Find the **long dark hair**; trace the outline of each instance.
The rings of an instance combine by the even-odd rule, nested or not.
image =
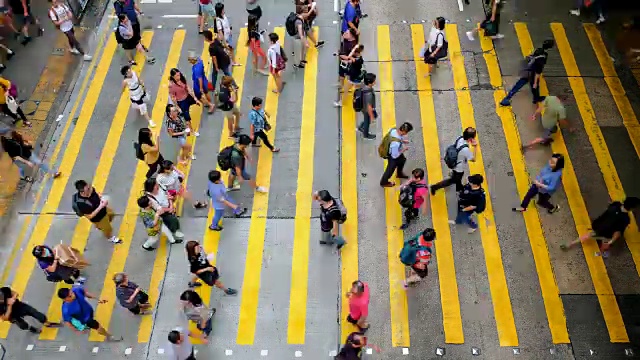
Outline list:
[[[565,160],[563,155],[558,153],[554,153],[551,158],[555,158],[557,160],[555,165],[552,170],[554,172],[559,171],[563,169],[565,164]]]
[[[145,144],[151,146],[155,145],[154,144],[152,138],[152,133],[150,129],[148,128],[142,128],[139,130],[138,137],[138,142],[140,145]]]
[[[249,35],[253,32],[258,33],[259,35],[258,24],[258,18],[257,16],[253,14],[249,14],[247,24],[247,30],[249,34]],[[251,40],[251,35],[247,40],[247,44],[248,46]]]
[[[200,244],[197,241],[193,240],[189,241],[188,241],[185,246],[186,253],[188,258],[193,258],[197,256],[195,248]]]
[[[186,78],[185,78],[183,73],[178,69],[176,68],[172,68],[170,71],[170,75],[169,80],[174,83],[176,83],[174,79],[174,77],[178,72],[180,75],[180,80],[183,84],[187,85],[187,83]]]

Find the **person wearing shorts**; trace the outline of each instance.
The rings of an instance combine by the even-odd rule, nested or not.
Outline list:
[[[38,29],[38,36],[42,36],[44,30],[41,25],[39,19],[32,14],[30,0],[9,0],[9,6],[16,22],[18,24],[22,27],[23,39],[21,42],[22,45],[25,45],[30,42],[32,38],[29,34],[29,26],[35,24]]]
[[[189,135],[190,131],[185,122],[177,105],[167,104],[166,108],[167,122],[167,133],[178,142],[181,150],[180,161],[182,163],[186,163],[190,156],[193,161],[197,158],[192,153],[192,146],[187,141],[187,136]]]
[[[57,295],[63,301],[62,306],[62,318],[65,325],[78,334],[84,333],[89,329],[95,330],[101,335],[106,337],[108,341],[122,341],[122,337],[116,338],[103,327],[99,322],[94,319],[94,309],[86,299],[96,299],[98,297],[88,292],[81,286],[73,286],[71,289],[67,288],[62,288],[58,290]],[[98,300],[98,304],[106,303],[106,300]]]
[[[136,283],[129,281],[128,275],[122,272],[114,274],[113,279],[115,285],[116,297],[121,305],[135,315],[147,315],[151,307],[148,294],[141,289]]]
[[[346,295],[348,297],[349,305],[349,313],[346,319],[348,322],[356,326],[364,333],[369,327],[367,320],[368,314],[368,309],[370,298],[369,291],[369,287],[367,283],[359,280],[357,280],[352,283],[352,287]]]
[[[199,279],[209,286],[215,286],[223,291],[228,295],[237,295],[237,290],[225,287],[223,283],[219,279],[220,275],[216,267],[210,264],[208,257],[201,245],[196,241],[187,241],[185,249],[190,266],[190,271],[193,277],[188,286],[192,288],[203,285],[197,280]]]

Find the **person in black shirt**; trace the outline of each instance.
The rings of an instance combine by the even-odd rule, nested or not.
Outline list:
[[[603,254],[607,255],[606,250],[616,241],[621,237],[631,221],[630,211],[640,207],[640,198],[634,197],[628,197],[622,202],[617,201],[610,203],[604,213],[594,220],[592,222],[590,231],[577,239],[567,244],[560,245],[561,249],[566,250],[577,244],[594,238],[598,244],[600,251],[597,255]]]
[[[0,318],[5,321],[8,321],[17,325],[22,330],[29,331],[33,333],[40,333],[41,329],[35,327],[28,324],[24,319],[25,316],[29,316],[37,320],[46,327],[61,327],[60,323],[49,322],[46,315],[40,312],[28,304],[21,302],[18,298],[18,294],[9,287],[2,287],[0,290]]]
[[[549,39],[544,41],[542,47],[537,49],[524,60],[523,67],[520,72],[520,78],[511,89],[505,98],[501,100],[500,105],[503,106],[507,106],[511,105],[511,98],[525,85],[529,82],[533,97],[533,103],[537,104],[545,99],[540,96],[539,87],[539,82],[548,57],[547,51],[553,47],[555,43],[554,40]]]
[[[462,190],[458,196],[458,209],[455,221],[451,220],[448,222],[453,225],[466,223],[469,226],[468,233],[473,233],[478,229],[478,225],[472,218],[473,213],[479,213],[483,211],[486,206],[486,196],[484,190],[481,186],[484,180],[482,175],[478,174],[475,174],[468,177],[468,183],[464,185]]]
[[[31,182],[35,179],[29,176],[25,176],[25,171],[38,167],[42,169],[53,176],[53,178],[57,178],[62,175],[59,171],[52,169],[35,154],[33,145],[23,138],[19,132],[12,131],[10,137],[1,136],[0,141],[3,148],[12,159],[14,164],[18,167],[21,178],[27,182]]]
[[[339,73],[339,82],[340,92],[345,96],[350,90],[351,86],[358,88],[361,84],[364,77],[363,69],[364,61],[361,55],[364,48],[364,45],[355,45],[345,55],[341,52],[340,56]],[[349,85],[347,85],[346,90],[343,86],[345,77],[347,77],[349,81]],[[342,106],[342,100],[334,103],[335,108]]]
[[[381,349],[377,346],[372,344],[368,344],[368,338],[361,332],[354,332],[349,334],[345,342],[345,344],[335,358],[337,360],[357,360],[362,358],[362,351],[364,347],[368,345],[375,349],[378,354]]]
[[[111,243],[118,244],[122,242],[119,238],[113,235],[113,229],[111,223],[114,217],[114,213],[108,206],[108,199],[102,196],[89,184],[83,180],[79,180],[75,182],[75,187],[77,191],[73,198],[73,206],[78,215],[85,217],[98,228]]]
[[[238,94],[236,89],[234,86],[234,81],[232,77],[225,75],[222,79],[218,99],[218,108],[223,111],[223,116],[227,119],[228,125],[229,137],[238,137],[238,131],[243,130],[239,126],[239,122],[241,114],[236,104],[238,100]]]
[[[333,198],[327,190],[321,190],[313,194],[313,200],[317,200],[320,205],[321,214],[320,219],[322,235],[320,242],[320,244],[327,244],[331,245],[335,243],[338,249],[345,245],[345,241],[339,234],[339,224],[344,221],[341,209],[342,205],[337,199]]]
[[[196,241],[187,241],[186,248],[185,246],[188,261],[190,265],[190,272],[194,275],[188,286],[191,288],[203,285],[197,280],[200,279],[210,286],[215,286],[224,291],[227,295],[237,295],[237,290],[230,288],[226,288],[223,283],[219,279],[220,275],[216,267],[210,264],[207,255],[200,244]]]
[[[32,40],[31,35],[30,37],[28,31],[29,25],[35,24],[38,28],[38,36],[42,36],[44,30],[41,25],[39,19],[32,14],[30,4],[30,0],[9,0],[9,6],[17,23],[22,25],[22,30],[24,38],[20,44],[25,45]]]
[[[232,76],[232,64],[231,59],[223,43],[218,39],[213,39],[213,32],[206,30],[203,34],[206,41],[209,42],[209,53],[212,59],[213,66],[211,82],[211,86],[215,92],[216,88],[218,74],[221,70],[225,76]],[[236,89],[238,87],[234,79],[233,85]]]

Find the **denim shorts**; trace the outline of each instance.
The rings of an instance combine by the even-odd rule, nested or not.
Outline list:
[[[179,143],[181,147],[185,146],[187,142],[187,137],[183,135],[181,136],[174,137]]]
[[[251,180],[251,175],[244,169],[242,169],[242,178],[245,180]],[[237,175],[235,168],[231,168],[230,170],[232,175],[234,176],[238,176]]]

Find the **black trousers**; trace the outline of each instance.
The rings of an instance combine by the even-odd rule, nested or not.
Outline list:
[[[274,149],[273,145],[270,142],[267,135],[263,130],[254,132],[254,138],[252,142],[253,145],[256,145],[257,143],[258,138],[260,138],[264,144],[268,148],[273,151]]]
[[[405,175],[403,169],[406,162],[406,157],[402,154],[396,158],[389,158],[387,162],[387,166],[384,172],[380,181],[380,185],[385,185],[389,183],[389,179],[392,177],[393,173],[397,171],[398,178]]]
[[[20,305],[22,309],[20,316],[14,318],[10,321],[15,324],[22,330],[29,330],[31,326],[24,320],[24,316],[29,316],[37,320],[41,323],[46,323],[47,319],[46,315],[40,312],[36,309],[29,305],[25,303],[21,303]]]
[[[461,191],[463,187],[462,183],[462,179],[465,172],[460,172],[452,171],[450,177],[443,180],[435,184],[431,185],[431,191],[435,191],[439,189],[447,187],[454,184],[456,185],[456,191]]]
[[[27,119],[21,108],[18,105],[17,112],[18,113],[14,113],[11,111],[6,103],[2,104],[0,104],[0,110],[5,114],[13,119],[13,124],[15,124],[21,119],[26,122],[28,120]]]

